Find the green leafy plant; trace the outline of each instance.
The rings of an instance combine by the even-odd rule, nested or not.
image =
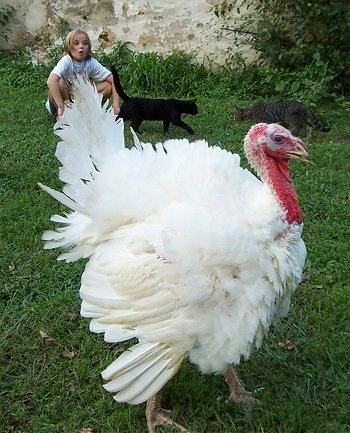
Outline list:
[[[214,13],[217,17],[224,17],[228,15],[232,10],[234,6],[234,1],[230,0],[224,0],[214,5],[212,9]]]
[[[317,84],[313,87],[311,81],[320,83],[321,95],[327,94],[350,95],[350,3],[345,0],[333,0],[329,2],[311,2],[307,0],[296,1],[288,0],[268,0],[264,1],[242,0],[236,10],[241,14],[239,18],[232,14],[226,14],[221,37],[229,37],[233,34],[233,45],[238,48],[242,42],[249,43],[259,56],[258,64],[264,64],[271,68],[300,74],[297,80],[293,79],[295,83],[299,80],[301,85],[307,88],[307,92],[317,91]]]
[[[70,25],[68,21],[65,19],[61,17],[58,17],[58,21],[57,21],[55,26],[56,28],[56,35],[64,39],[70,30],[72,30]]]
[[[14,87],[25,88],[25,87],[32,88],[42,88],[46,82],[45,75],[49,73],[50,65],[41,62],[38,64],[33,64],[28,53],[22,50],[18,50],[16,51],[0,51],[0,84],[3,86],[9,85]]]
[[[133,80],[136,80],[138,86],[154,94],[161,90],[162,96],[169,95],[173,95],[177,93],[184,95],[193,95],[197,90],[193,83],[196,83],[195,77],[199,78],[202,72],[201,67],[194,62],[194,56],[184,52],[176,51],[167,55],[161,56],[156,53],[135,54],[133,59],[132,68],[132,74]]]
[[[114,65],[118,69],[127,67],[131,63],[133,59],[133,55],[132,44],[118,40],[113,43],[111,50],[107,52],[101,47],[97,48],[94,52],[94,56],[103,64],[107,67]]]
[[[10,25],[10,20],[15,10],[13,6],[9,4],[5,4],[4,6],[0,6],[0,38],[3,38],[7,42],[9,38],[8,33],[12,31],[12,27]]]

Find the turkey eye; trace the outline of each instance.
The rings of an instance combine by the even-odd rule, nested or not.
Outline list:
[[[274,138],[274,141],[277,143],[282,143],[283,141],[283,137],[278,135],[277,134]]]

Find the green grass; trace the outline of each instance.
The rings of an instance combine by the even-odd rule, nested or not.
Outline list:
[[[121,350],[121,346],[105,344],[101,336],[88,333],[88,320],[69,315],[79,312],[80,303],[78,295],[79,281],[85,262],[66,264],[56,261],[57,252],[43,251],[41,233],[50,226],[49,216],[60,209],[58,204],[37,187],[37,181],[58,188],[58,164],[54,156],[56,139],[52,131],[53,121],[44,106],[46,76],[34,87],[3,85],[0,108],[0,180],[1,202],[0,222],[1,280],[0,303],[0,432],[37,433],[73,433],[89,427],[95,433],[145,433],[144,405],[136,407],[115,403],[111,395],[103,390],[100,373]],[[329,134],[316,133],[309,145],[312,165],[292,164],[292,177],[299,196],[305,219],[304,237],[309,253],[307,268],[311,278],[302,284],[293,299],[291,313],[270,334],[261,350],[254,353],[249,362],[241,364],[238,371],[248,390],[255,390],[261,402],[248,417],[241,407],[224,403],[228,390],[222,377],[200,375],[192,364],[185,363],[176,377],[166,385],[163,393],[165,406],[175,410],[175,419],[189,427],[192,433],[350,433],[350,355],[349,212],[350,133],[349,114],[345,107],[321,106],[318,110],[327,117],[333,128]],[[194,138],[205,138],[210,142],[242,154],[242,139],[250,124],[235,124],[232,119],[232,108],[238,102],[232,94],[218,97],[198,94],[199,115],[184,118],[196,131]],[[154,142],[164,139],[160,122],[144,122],[142,140]],[[186,133],[171,125],[168,137],[182,137]],[[296,345],[294,350],[286,350],[277,344],[289,339]],[[45,331],[55,342],[44,340],[38,331]],[[158,432],[173,431],[159,428]]]

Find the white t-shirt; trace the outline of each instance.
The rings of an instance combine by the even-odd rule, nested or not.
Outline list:
[[[64,55],[58,62],[51,72],[64,79],[69,82],[72,82],[77,75],[85,76],[91,79],[96,82],[100,82],[104,80],[112,73],[95,59],[96,58],[91,57],[80,62],[75,61],[68,55]]]

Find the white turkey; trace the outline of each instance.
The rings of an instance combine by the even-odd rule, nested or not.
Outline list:
[[[130,149],[125,147],[122,121],[115,122],[113,111],[101,105],[101,97],[92,85],[83,81],[76,83],[75,100],[55,126],[55,132],[61,139],[57,146],[56,156],[62,165],[59,176],[64,185],[62,193],[40,184],[42,188],[72,211],[63,216],[53,215],[50,220],[60,224],[59,229],[44,232],[45,247],[64,249],[59,259],[69,262],[84,258],[89,258],[81,279],[81,316],[91,318],[90,331],[104,334],[105,341],[115,343],[135,338],[139,341],[120,356],[102,372],[106,390],[114,394],[115,401],[136,405],[147,401],[146,416],[149,433],[154,432],[157,425],[170,424],[182,431],[187,429],[172,420],[168,411],[161,408],[159,395],[162,388],[175,374],[186,357],[204,373],[218,373],[224,376],[230,388],[229,400],[250,405],[254,400],[239,381],[233,366],[249,358],[253,349],[259,348],[272,323],[288,313],[292,294],[301,280],[307,250],[302,239],[302,218],[289,174],[289,159],[305,161],[307,156],[306,144],[280,125],[260,123],[252,127],[244,139],[244,147],[247,158],[261,180],[240,166],[240,157],[202,140],[194,141],[172,139],[155,145],[139,142],[135,136],[135,145]]]

